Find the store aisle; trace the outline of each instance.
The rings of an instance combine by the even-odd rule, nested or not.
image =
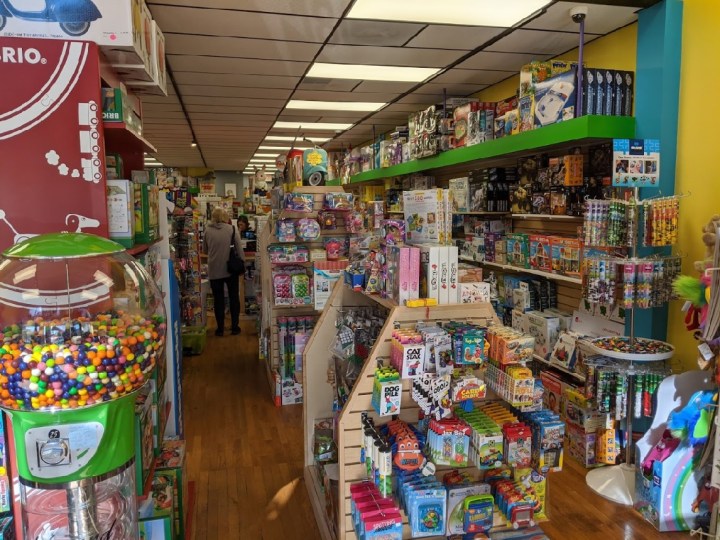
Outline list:
[[[257,357],[257,336],[253,332],[255,321],[244,321],[241,336],[215,337],[210,331],[206,349],[201,356],[185,357],[183,383],[185,410],[185,429],[188,448],[188,478],[195,483],[196,502],[193,518],[193,538],[197,540],[244,540],[317,539],[319,535],[302,476],[302,408],[298,406],[275,408],[271,402],[268,384]]]
[[[302,409],[298,406],[277,408],[272,405],[267,380],[257,357],[257,336],[253,333],[254,321],[244,321],[242,335],[217,338],[209,332],[207,347],[203,355],[185,358],[183,383],[185,406],[185,427],[188,446],[188,477],[196,486],[193,528],[195,540],[315,540],[320,538],[302,476]],[[663,540],[686,539],[688,534],[659,533],[631,509],[617,506],[593,494],[584,482],[585,470],[566,456],[564,470],[550,476],[550,520],[541,526],[552,540],[583,539],[588,540],[651,540],[662,536]]]

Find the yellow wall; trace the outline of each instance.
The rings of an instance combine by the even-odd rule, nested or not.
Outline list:
[[[585,46],[584,63],[589,66],[634,71],[636,66],[637,32],[637,22],[616,31],[602,38],[597,39]],[[484,101],[499,101],[517,93],[519,86],[519,74],[479,92],[478,97]],[[572,60],[577,60],[578,50],[575,49],[558,57],[559,59]]]
[[[683,260],[683,272],[689,275],[697,275],[693,268],[693,262],[704,258],[704,248],[700,240],[701,230],[714,213],[720,213],[720,175],[716,161],[720,144],[720,131],[705,107],[712,98],[714,90],[720,87],[720,71],[713,66],[712,59],[717,57],[720,47],[720,34],[717,23],[720,19],[720,2],[716,0],[684,0],[684,6],[679,113],[678,149],[676,173],[676,192],[691,192],[691,196],[683,199],[681,203],[678,250],[687,255]],[[683,323],[684,314],[680,310],[682,302],[671,303],[668,340],[675,345],[684,369],[690,369],[696,366],[697,344],[685,329]]]

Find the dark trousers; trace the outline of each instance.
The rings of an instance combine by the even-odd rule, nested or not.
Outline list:
[[[239,292],[239,276],[229,276],[231,277],[210,280],[211,289],[214,299],[214,310],[218,331],[224,331],[225,313],[225,299],[224,290],[227,285],[230,308],[231,320],[231,328],[235,329],[239,328],[239,313],[240,309]]]

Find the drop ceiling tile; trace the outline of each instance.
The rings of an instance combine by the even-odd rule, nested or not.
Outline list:
[[[386,111],[384,110],[375,113],[372,115],[371,120],[375,120],[382,121],[383,123],[388,121],[393,122],[397,124],[406,123],[408,118],[409,112]],[[418,110],[416,106],[414,110]]]
[[[383,93],[393,97],[409,90],[417,84],[412,82],[382,81],[362,81],[354,91],[361,92],[366,92]],[[382,101],[385,102],[391,97],[388,97]]]
[[[351,0],[244,0],[240,2],[236,0],[203,0],[203,7],[232,10],[241,10],[277,13],[290,13],[314,17],[331,17],[340,18]],[[177,5],[195,7],[199,4],[197,0],[149,0],[148,3],[151,7],[151,11],[155,13],[155,6],[166,5]]]
[[[235,86],[209,86],[201,84],[184,84],[180,86],[180,92],[184,100],[189,97],[211,98],[215,97],[226,98],[247,98],[261,99],[265,98],[270,99],[285,100],[291,96],[292,89],[264,88],[251,88]]]
[[[290,120],[290,116],[299,118],[299,121],[316,121],[339,122],[343,122],[345,118],[352,118],[352,121],[356,121],[370,113],[363,111],[329,111],[313,109],[286,109],[278,120]],[[325,120],[317,120],[321,117],[327,118]]]
[[[417,108],[420,110],[422,105],[431,105],[437,101],[437,97],[433,95],[427,94],[412,93],[399,99],[399,103],[406,104],[414,104],[421,105]]]
[[[422,24],[395,22],[375,21],[344,19],[339,24],[329,42],[330,44],[381,46],[402,46],[426,26]]]
[[[387,47],[356,46],[334,45],[326,45],[317,58],[317,62],[352,64],[360,64],[421,67],[443,67],[456,60],[464,53],[460,51]]]
[[[177,6],[157,5],[152,10],[155,19],[165,33],[188,33],[215,36],[233,36],[249,38],[274,39],[285,41],[297,41],[321,43],[328,37],[337,20],[329,18],[305,17],[301,19],[293,15],[294,11],[290,10],[285,14],[276,14]]]
[[[334,123],[346,123],[353,124],[358,122],[362,118],[370,114],[366,112],[360,112],[338,111],[344,113],[344,116],[336,116],[332,114],[328,114],[324,111],[321,112],[322,115],[319,122]],[[284,116],[282,119],[285,120]]]
[[[179,104],[179,101],[176,95],[172,94],[167,96],[154,95],[150,95],[142,96],[141,100],[143,104],[149,103],[168,104]]]
[[[144,121],[143,124],[144,130],[146,131],[154,125],[181,125],[188,124],[184,118],[163,118],[150,118]]]
[[[390,104],[380,112],[394,112],[406,114],[406,115],[412,112],[416,112],[419,108],[417,104],[413,103],[397,102],[399,103]]]
[[[349,92],[359,85],[358,80],[337,79],[311,78],[307,77],[303,79],[298,87],[298,90],[317,91]]]
[[[519,65],[517,70],[506,71],[484,70],[476,70],[457,68],[452,69],[445,72],[432,79],[429,84],[469,84],[478,86],[483,85],[493,84],[519,72]]]
[[[248,88],[289,89],[293,89],[301,78],[297,77],[273,76],[250,76],[239,74],[212,74],[183,72],[179,72],[174,74],[176,82],[181,85],[190,84],[201,86],[228,86]]]
[[[463,97],[471,95],[480,91],[489,85],[477,84],[439,84],[432,83],[424,85],[415,93],[426,94],[433,96],[437,96],[438,99],[442,99],[443,94],[445,93],[449,96],[456,97]]]
[[[569,13],[571,8],[580,5],[588,6],[589,10],[585,25],[585,32],[599,34],[606,34],[631,23],[637,21],[637,8],[622,6],[591,4],[583,2],[558,2],[548,7],[546,13],[526,24],[523,28],[552,30],[570,32],[579,32],[579,25],[571,20]]]
[[[579,34],[571,33],[548,31],[518,29],[493,44],[486,49],[487,51],[496,52],[531,53],[537,55],[560,54],[579,46]],[[586,34],[585,39],[586,44],[599,36],[591,34]]]
[[[345,92],[336,92],[316,91],[298,90],[292,95],[293,99],[302,100],[336,101],[373,102],[386,102],[396,96],[385,93]]]
[[[186,106],[195,105],[203,105],[217,107],[248,107],[271,108],[279,109],[284,107],[286,100],[282,99],[265,99],[238,97],[239,98],[229,97],[218,97],[184,96],[183,100]]]
[[[170,54],[204,55],[243,58],[254,58],[274,60],[311,61],[320,49],[321,44],[270,40],[266,39],[253,39],[234,37],[225,37],[166,33],[166,51]]]
[[[173,111],[155,110],[152,108],[145,107],[143,110],[143,120],[146,121],[153,119],[164,119],[168,120],[173,119],[184,119],[185,117],[184,113],[180,110],[181,111]]]
[[[548,54],[526,54],[493,52],[482,51],[455,67],[462,69],[490,70],[505,71],[519,73],[520,68],[525,64],[533,60],[544,60],[552,56]]]
[[[245,114],[268,115],[275,116],[283,109],[280,107],[267,107],[239,106],[213,105],[196,105],[186,104],[187,111],[191,113],[213,113],[236,114]]]
[[[407,44],[408,46],[417,47],[472,50],[482,45],[505,30],[504,28],[486,27],[469,27],[446,25],[429,25]]]
[[[182,108],[179,102],[174,103],[170,103],[148,102],[144,99],[142,101],[142,108],[143,116],[150,112],[159,112],[163,111],[170,112],[182,112]]]
[[[273,60],[203,56],[177,55],[169,53],[168,62],[174,73],[187,72],[230,74],[288,76],[301,77],[310,65],[305,62],[277,61]]]

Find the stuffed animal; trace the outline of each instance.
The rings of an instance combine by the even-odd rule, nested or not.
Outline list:
[[[668,424],[668,428],[673,437],[680,439],[687,437],[689,444],[694,445],[698,445],[703,444],[707,441],[711,426],[711,421],[713,409],[717,407],[717,395],[712,391],[697,391],[692,397],[686,406],[680,410],[672,412],[669,418]]]

